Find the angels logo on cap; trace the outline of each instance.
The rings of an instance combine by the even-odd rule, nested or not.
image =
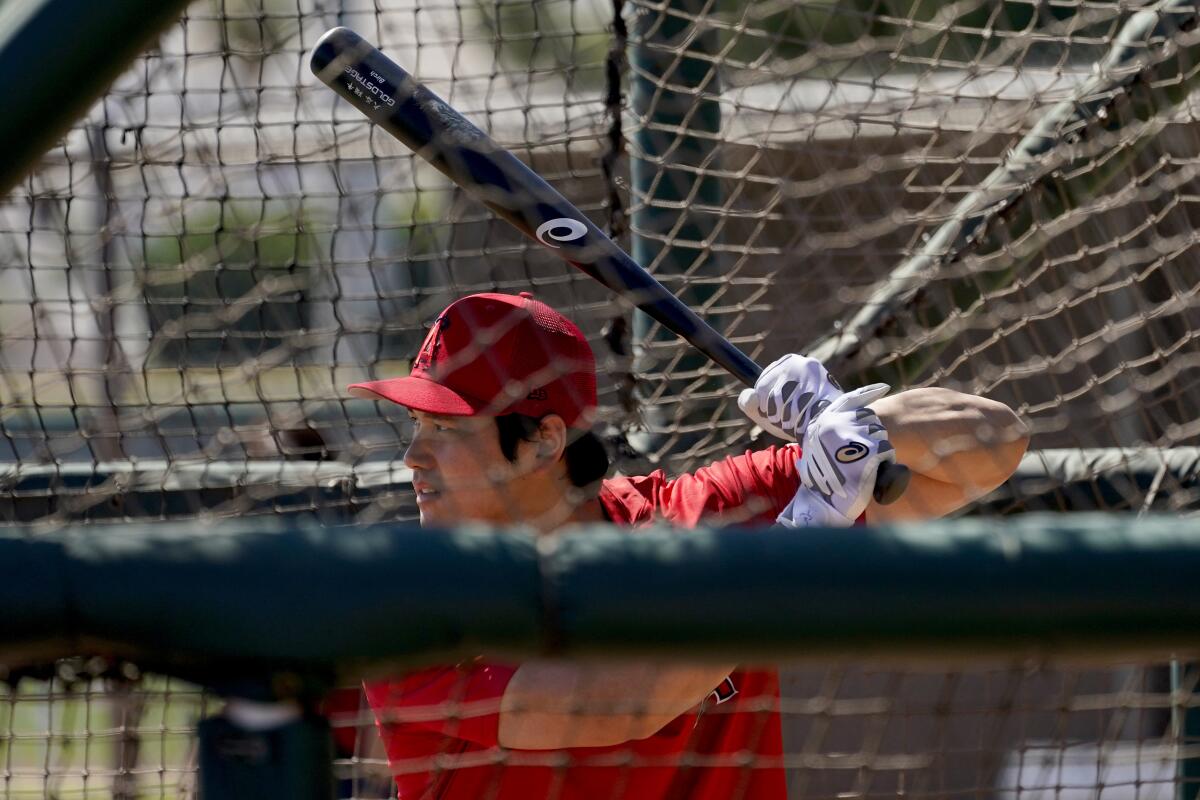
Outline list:
[[[445,327],[452,323],[444,313],[434,321],[420,350],[413,363],[414,369],[428,369],[433,362],[437,350],[442,340],[442,333]]]
[[[353,384],[348,389],[353,396],[387,400],[427,413],[461,415],[517,413],[535,417],[558,413],[570,427],[588,428],[597,402],[594,357],[585,337],[571,321],[525,292],[515,296],[489,293],[467,296],[448,306],[432,325],[407,377]]]

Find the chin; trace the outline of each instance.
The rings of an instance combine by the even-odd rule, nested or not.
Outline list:
[[[422,527],[440,527],[447,528],[467,523],[471,521],[467,516],[460,513],[458,509],[446,503],[446,499],[442,498],[437,501],[419,506],[419,520]]]
[[[448,528],[464,525],[476,525],[501,526],[513,523],[490,516],[468,512],[464,512],[461,508],[444,506],[444,501],[434,504],[430,504],[419,508],[419,518],[421,527],[433,527]]]
[[[441,519],[437,513],[423,509],[419,510],[419,522],[422,527],[433,527],[444,526],[446,523]]]

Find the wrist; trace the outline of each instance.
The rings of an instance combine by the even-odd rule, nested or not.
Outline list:
[[[824,527],[850,527],[854,525],[855,520],[846,517],[816,493],[804,486],[800,486],[788,505],[777,517],[776,524],[791,528]]]

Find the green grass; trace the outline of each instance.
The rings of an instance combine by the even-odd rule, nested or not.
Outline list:
[[[57,683],[23,680],[16,690],[0,687],[0,797],[9,800],[44,798],[95,800],[112,797],[123,739],[135,733],[138,744],[135,784],[137,798],[181,798],[194,796],[194,727],[203,712],[213,710],[213,701],[204,699],[197,687],[172,679],[152,677],[143,680],[125,703],[97,680],[70,692]],[[140,704],[142,711],[135,727],[126,727],[124,709]]]

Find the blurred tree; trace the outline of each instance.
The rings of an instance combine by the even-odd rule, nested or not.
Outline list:
[[[476,21],[481,30],[492,41],[497,60],[508,69],[529,74],[542,72],[544,77],[563,76],[568,88],[580,92],[596,90],[604,84],[604,62],[609,50],[611,37],[607,27],[611,6],[592,0],[475,0]]]
[[[149,354],[150,366],[177,365],[211,366],[236,364],[284,345],[292,350],[288,361],[320,347],[334,351],[335,358],[368,360],[408,355],[424,298],[450,286],[440,254],[445,247],[444,211],[439,197],[410,193],[389,193],[377,202],[371,226],[354,226],[346,237],[336,221],[337,205],[306,201],[300,209],[294,200],[244,199],[196,203],[183,214],[183,230],[179,235],[146,237],[141,276],[154,341]],[[369,352],[340,352],[328,343],[358,336],[369,340]],[[343,240],[335,253],[334,236]]]
[[[1014,34],[1077,18],[1083,5],[1075,2],[1035,2],[1031,0],[963,0],[953,3],[925,0],[715,0],[707,22],[720,30],[724,43],[722,60],[726,67],[757,73],[757,81],[794,73],[787,62],[804,74],[835,75],[851,66],[872,71],[896,67],[897,54],[915,66],[959,69],[998,53]],[[565,74],[568,85],[589,91],[603,83],[603,62],[611,40],[609,3],[562,0],[476,0],[477,24],[493,44],[498,60],[508,69],[526,73],[539,71]],[[1055,62],[1062,54],[1064,43],[1026,41],[1020,49],[1021,61]],[[1087,14],[1106,20],[1122,14],[1119,0],[1087,4]],[[1089,63],[1096,57],[1090,51],[1071,60]],[[266,0],[235,0],[239,2],[270,2]]]
[[[253,60],[281,51],[300,31],[300,7],[296,0],[211,0],[222,20],[222,43],[227,54]]]
[[[744,82],[798,74],[833,77],[850,69],[874,73],[908,63],[912,69],[961,69],[995,55],[1016,33],[1071,19],[1079,13],[1079,3],[978,0],[945,3],[938,0],[760,0],[747,4],[737,0],[723,0],[718,15],[727,43],[727,64],[745,71]],[[1053,61],[1063,45],[1027,40],[1021,48],[1021,60]],[[1100,2],[1090,9],[1101,11],[1100,17],[1109,18],[1119,13],[1120,5],[1115,0],[1106,14]],[[1080,55],[1077,60],[1090,62],[1094,55]]]
[[[151,366],[172,364],[213,365],[235,364],[283,344],[287,337],[304,331],[302,302],[306,289],[313,283],[315,267],[328,248],[329,220],[319,225],[313,209],[298,218],[290,202],[265,200],[206,201],[185,214],[183,235],[148,237],[144,246],[144,292],[154,337],[150,356]]]

